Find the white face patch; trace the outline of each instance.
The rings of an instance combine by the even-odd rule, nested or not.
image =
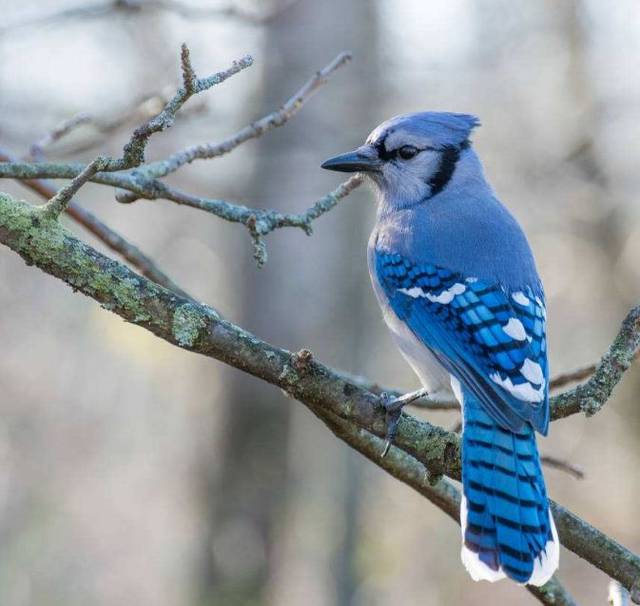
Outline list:
[[[502,327],[503,331],[509,336],[515,340],[524,341],[527,337],[524,327],[521,321],[515,318],[510,318],[506,325]]]
[[[518,304],[522,306],[527,307],[530,303],[530,301],[528,297],[526,297],[524,293],[520,291],[516,291],[518,292],[515,292],[511,295],[513,300]]]
[[[391,200],[401,205],[409,205],[417,203],[431,195],[431,187],[429,183],[430,178],[435,175],[440,166],[442,154],[438,151],[424,150],[409,160],[396,159],[384,162],[381,168],[382,180],[382,189],[387,200]],[[388,145],[386,149],[392,149]]]
[[[418,287],[414,287],[410,289],[398,289],[398,292],[401,292],[413,298],[426,298],[431,302],[443,304],[448,304],[453,300],[455,296],[462,294],[466,291],[466,286],[460,283],[456,283],[449,288],[438,295],[435,295]]]

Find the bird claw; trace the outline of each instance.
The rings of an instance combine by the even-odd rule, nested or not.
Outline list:
[[[394,398],[384,391],[381,395],[382,405],[385,411],[385,418],[386,428],[385,443],[381,454],[381,458],[385,458],[388,453],[395,437],[404,404],[401,400],[401,398]]]
[[[385,418],[387,430],[386,430],[385,443],[381,454],[381,458],[384,458],[388,453],[395,437],[401,414],[401,408],[394,411],[387,412]]]
[[[384,458],[388,453],[395,437],[402,412],[403,407],[428,394],[424,388],[415,392],[396,398],[386,392],[382,392],[380,396],[385,414],[386,429],[385,444],[381,453],[381,458]]]

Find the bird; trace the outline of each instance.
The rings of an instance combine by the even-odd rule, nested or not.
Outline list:
[[[469,139],[480,122],[474,115],[446,112],[419,112],[396,116],[377,126],[358,149],[328,159],[320,166],[328,170],[363,174],[372,182],[378,203],[376,222],[368,243],[367,257],[370,276],[384,319],[401,352],[422,383],[422,393],[452,392],[462,407],[462,496],[461,500],[462,562],[473,579],[495,582],[506,577],[518,583],[542,586],[559,566],[559,539],[548,499],[536,443],[536,431],[546,437],[549,425],[549,371],[547,349],[545,295],[530,246],[520,225],[499,199],[484,175],[483,166]],[[409,398],[386,401],[391,439],[402,406]]]

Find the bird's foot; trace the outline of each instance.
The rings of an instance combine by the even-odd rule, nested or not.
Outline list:
[[[382,406],[385,411],[386,432],[385,443],[381,456],[383,458],[386,456],[391,446],[397,430],[403,407],[419,399],[428,395],[427,389],[421,389],[407,394],[400,397],[394,398],[384,391],[380,396],[382,400]]]

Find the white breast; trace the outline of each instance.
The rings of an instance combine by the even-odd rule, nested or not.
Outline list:
[[[424,388],[428,390],[430,394],[451,392],[450,375],[438,361],[428,348],[421,342],[417,338],[404,322],[399,319],[389,304],[387,297],[377,278],[374,259],[375,241],[375,231],[371,238],[368,250],[368,258],[369,270],[373,288],[382,311],[385,322],[391,331],[402,354],[419,378]]]

